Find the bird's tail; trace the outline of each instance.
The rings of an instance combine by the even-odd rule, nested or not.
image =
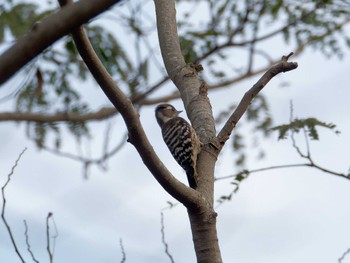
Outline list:
[[[194,189],[196,189],[197,185],[197,183],[195,175],[195,171],[193,167],[190,167],[187,171],[186,169],[187,179],[188,177],[189,186]]]

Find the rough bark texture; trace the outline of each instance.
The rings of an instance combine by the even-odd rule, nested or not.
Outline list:
[[[186,64],[182,56],[177,34],[175,4],[174,0],[155,0],[157,21],[158,37],[165,66],[170,77],[180,92],[188,116],[202,143],[204,144],[198,157],[197,166],[197,171],[199,178],[198,186],[196,190],[202,195],[203,202],[198,203],[196,209],[188,209],[197,261],[201,263],[218,263],[222,262],[216,227],[216,219],[217,215],[213,208],[214,186],[214,170],[216,162],[216,158],[227,140],[236,124],[247,109],[251,101],[276,74],[295,69],[298,65],[287,61],[292,54],[282,58],[282,62],[268,70],[263,76],[246,94],[239,105],[217,137],[216,138],[215,124],[209,99],[207,95],[208,88],[205,83],[201,84],[198,78],[196,68]]]
[[[214,184],[214,169],[216,161],[215,149],[211,146],[216,134],[215,128],[215,124],[211,108],[210,102],[207,96],[207,87],[199,81],[196,68],[186,64],[182,55],[178,38],[176,24],[176,15],[175,4],[173,0],[155,0],[158,34],[163,60],[169,76],[178,89],[181,95],[188,116],[201,141],[204,145],[201,152],[198,157],[197,168],[199,179],[197,190],[202,195],[202,201],[193,209],[188,209],[188,213],[191,225],[193,239],[197,260],[199,262],[218,263],[222,262],[218,241],[216,227],[216,214],[213,208]]]
[[[217,214],[215,212],[211,213],[203,212],[205,213],[200,213],[189,210],[188,213],[191,225],[191,230],[192,232],[194,245],[197,257],[197,262],[206,263],[218,263],[222,262],[218,241],[216,227],[216,218]]]
[[[210,151],[204,149],[199,156],[198,163],[198,171],[200,178],[200,183],[197,189],[205,199],[206,202],[201,206],[200,210],[188,210],[194,245],[198,262],[205,263],[218,263],[222,262],[216,227],[216,220],[217,214],[214,210],[213,206],[214,186],[214,172],[216,161],[216,159]]]

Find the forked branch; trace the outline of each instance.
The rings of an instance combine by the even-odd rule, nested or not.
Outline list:
[[[129,137],[128,141],[134,145],[146,166],[157,180],[168,193],[187,207],[198,207],[202,200],[198,192],[184,185],[173,176],[163,164],[156,154],[145,133],[141,124],[138,113],[133,106],[132,102],[121,90],[110,75],[96,54],[83,27],[79,27],[79,28],[72,30],[72,36],[78,51],[83,59],[90,72],[98,83],[103,91],[111,102],[120,113],[123,118],[128,130]],[[68,4],[72,4],[72,0],[59,0],[61,7],[68,3]]]

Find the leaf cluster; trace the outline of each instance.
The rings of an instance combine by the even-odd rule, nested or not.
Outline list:
[[[315,118],[311,118],[301,119],[295,118],[294,120],[287,124],[276,126],[271,129],[273,131],[277,131],[279,135],[278,134],[278,139],[286,139],[288,135],[288,133],[299,133],[299,132],[304,130],[306,131],[309,138],[313,140],[319,140],[319,135],[317,129],[319,127],[327,128],[328,129],[333,131],[337,134],[340,132],[336,130],[335,131],[336,125],[330,123],[326,123],[319,120]]]
[[[341,33],[343,23],[349,16],[350,9],[345,1],[297,1],[275,0],[269,1],[261,0],[255,1],[243,0],[239,1],[221,0],[177,0],[177,9],[191,10],[178,17],[179,36],[183,54],[187,62],[201,62],[205,69],[203,77],[209,83],[223,83],[234,76],[247,77],[254,68],[257,56],[262,56],[268,64],[273,60],[269,50],[260,49],[260,44],[274,36],[283,36],[286,43],[294,43],[296,48],[311,43],[314,47],[327,55],[340,54],[339,36],[347,38],[346,34]],[[113,18],[106,19],[107,23],[92,23],[87,26],[88,35],[98,56],[121,88],[130,96],[134,98],[153,89],[148,85],[158,74],[154,72],[157,67],[160,73],[164,72],[158,52],[155,52],[150,41],[155,31],[155,18],[150,16],[143,8],[151,1],[141,1],[141,3],[127,3],[123,6],[118,6]],[[84,83],[92,78],[78,54],[70,37],[65,37],[56,45],[48,49],[23,72],[29,79],[16,90],[16,111],[53,114],[57,113],[80,114],[88,112],[94,105],[86,101]],[[14,1],[7,0],[0,8],[0,43],[4,43],[12,38],[20,37],[45,16],[54,11],[53,9],[42,10],[34,3],[22,0]],[[254,123],[254,129],[267,136],[272,120],[267,111],[268,101],[260,96],[247,111],[247,121]],[[27,123],[39,146],[45,144],[46,133],[54,132],[59,139],[60,125],[54,124],[55,128],[50,128],[51,124],[45,125]],[[85,123],[73,124],[67,122],[66,126],[71,133],[78,138],[89,135],[89,128]],[[235,150],[244,149],[244,134],[236,133],[232,144]],[[238,60],[232,58],[238,54],[246,54],[248,59]],[[245,156],[241,155],[236,162],[243,164]],[[109,32],[108,28],[112,23],[113,29],[117,34]],[[5,32],[9,32],[12,37],[9,39]],[[126,40],[119,36],[121,31],[122,36],[127,36]],[[198,16],[197,7],[202,13]]]
[[[350,15],[350,5],[345,1],[288,1],[284,0],[234,1],[224,0],[218,1],[208,0],[206,1],[178,1],[178,4],[192,2],[195,11],[195,5],[201,4],[198,9],[206,8],[209,12],[198,18],[195,12],[185,13],[186,20],[181,20],[179,24],[181,39],[180,39],[182,50],[187,62],[196,62],[205,58],[205,62],[200,61],[210,73],[210,78],[223,79],[234,72],[241,73],[245,71],[240,62],[235,60],[235,64],[231,65],[232,58],[226,50],[237,50],[241,53],[249,52],[254,46],[255,56],[261,55],[267,59],[271,58],[270,51],[260,49],[259,46],[267,40],[275,36],[282,36],[286,43],[294,45],[294,49],[303,48],[307,45],[311,45],[328,56],[336,55],[343,56],[340,40],[342,37],[346,43],[350,43],[349,38],[342,30]],[[229,71],[217,68],[226,62],[229,66]]]
[[[51,13],[54,10],[47,10],[43,12],[38,12],[39,7],[35,4],[31,3],[20,2],[15,4],[11,1],[6,1],[6,4],[0,5],[0,43],[5,41],[5,33],[7,29],[13,36],[17,38],[25,34],[33,26],[35,22],[41,20],[45,16]]]

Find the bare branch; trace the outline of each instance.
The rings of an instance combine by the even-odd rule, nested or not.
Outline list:
[[[165,252],[166,254],[169,258],[172,263],[174,263],[175,262],[172,256],[169,251],[167,241],[166,243],[165,236],[165,232],[164,219],[164,215],[162,211],[161,214],[161,230],[162,242],[165,248]]]
[[[0,56],[0,84],[4,83],[7,80],[26,64],[52,44],[63,36],[68,34],[73,29],[85,23],[90,19],[96,16],[121,0],[81,0],[68,7],[53,13],[34,25],[31,31],[18,40],[13,46]]]
[[[68,158],[75,161],[82,162],[84,167],[83,172],[83,177],[87,179],[88,177],[88,171],[91,165],[96,165],[102,169],[102,170],[106,170],[106,166],[105,164],[107,159],[108,159],[114,155],[119,151],[120,151],[125,144],[128,136],[127,132],[122,138],[120,141],[113,149],[109,151],[104,151],[107,149],[103,149],[103,153],[101,157],[97,158],[87,158],[80,155],[76,155],[71,153],[65,152],[63,152],[57,149],[44,146],[41,148],[53,154],[63,157]]]
[[[287,62],[289,58],[293,53],[291,53],[287,56],[283,56],[281,62],[276,65],[271,67],[258,81],[250,90],[246,92],[239,104],[235,110],[227,121],[222,129],[219,133],[217,137],[218,141],[219,141],[220,145],[218,150],[220,151],[230,136],[232,131],[235,127],[238,122],[247,109],[251,102],[255,97],[265,86],[273,77],[282,72],[286,72],[297,68],[298,64],[294,62]]]
[[[128,97],[124,94],[107,71],[97,56],[82,26],[80,28],[72,30],[72,35],[77,48],[81,56],[97,82],[103,91],[122,116],[128,129],[129,135],[129,141],[134,145],[148,169],[149,169],[155,178],[169,194],[189,208],[189,207],[196,208],[203,200],[198,192],[186,186],[175,178],[164,165],[156,154],[145,133],[141,124],[138,113],[134,108],[132,103]],[[61,5],[72,1],[59,0]]]
[[[28,226],[26,220],[24,220],[25,231],[24,235],[25,234],[26,243],[28,252],[30,253],[31,257],[34,262],[39,263],[39,262],[35,257],[31,249],[29,241],[28,228]]]
[[[47,251],[50,259],[50,263],[54,262],[53,261],[54,252],[55,248],[55,241],[58,236],[57,228],[55,223],[53,219],[53,214],[50,212],[49,212],[46,218],[46,231],[47,247]],[[51,251],[50,240],[50,234],[49,219],[51,218],[54,224],[55,230],[56,231],[55,235],[52,236],[53,240],[52,250]]]
[[[290,137],[292,142],[293,147],[301,158],[308,160],[308,162],[307,166],[312,167],[324,172],[344,178],[350,180],[350,174],[347,175],[342,173],[338,173],[322,167],[315,163],[311,155],[311,150],[309,140],[307,133],[307,132],[303,126],[304,141],[305,139],[306,149],[306,154],[304,153],[303,152],[297,144],[297,143],[295,139],[295,133],[292,129]],[[290,106],[290,121],[291,123],[294,119],[293,115],[294,111],[293,104],[291,101]]]
[[[232,178],[236,178],[239,175],[246,175],[250,174],[255,173],[272,170],[278,169],[289,168],[302,167],[306,167],[306,166],[310,167],[310,164],[308,163],[302,163],[298,164],[289,164],[272,166],[255,169],[249,170],[245,170],[237,174],[224,176],[215,178],[215,181],[223,180]]]
[[[254,60],[254,56],[256,51],[256,41],[252,41],[250,44],[249,51],[249,55],[247,71],[248,75],[252,70]],[[253,38],[256,39],[257,37],[259,26],[260,21],[262,17],[263,11],[265,8],[265,3],[262,3],[260,7],[259,14],[255,21],[254,20],[253,31]]]
[[[29,121],[42,123],[59,122],[77,122],[92,121],[94,120],[99,121],[104,120],[113,116],[119,112],[114,108],[108,108],[104,107],[99,110],[95,112],[85,113],[87,114],[73,113],[55,113],[50,115],[46,114],[26,112],[6,112],[0,113],[0,121]]]
[[[122,256],[121,263],[127,262],[126,261],[126,255],[123,244],[121,237],[119,241],[122,254]]]
[[[313,162],[307,162],[309,163],[290,164],[271,166],[257,169],[247,170],[242,171],[237,174],[219,177],[215,178],[215,181],[223,180],[232,178],[236,178],[238,176],[244,176],[242,175],[248,176],[249,174],[278,169],[288,168],[303,167],[309,167],[314,168],[323,172],[326,173],[338,176],[345,179],[350,180],[350,179],[349,175],[346,175],[342,173],[338,173],[322,167],[318,165]]]
[[[1,216],[11,240],[11,241],[16,253],[22,262],[25,262],[21,254],[18,249],[14,238],[10,227],[5,217],[5,210],[6,202],[5,193],[5,189],[9,183],[16,167],[18,166],[19,161],[24,153],[27,149],[28,148],[23,148],[25,149],[21,152],[12,168],[10,174],[9,172],[7,180],[5,183],[2,187],[2,197],[3,203]]]
[[[338,263],[342,263],[345,258],[350,252],[350,248],[348,248],[338,260]]]
[[[54,256],[56,245],[56,240],[59,234],[58,235],[58,230],[53,216],[51,216],[51,219],[54,227],[55,233],[55,234],[50,237],[53,239],[52,252],[52,256]]]

